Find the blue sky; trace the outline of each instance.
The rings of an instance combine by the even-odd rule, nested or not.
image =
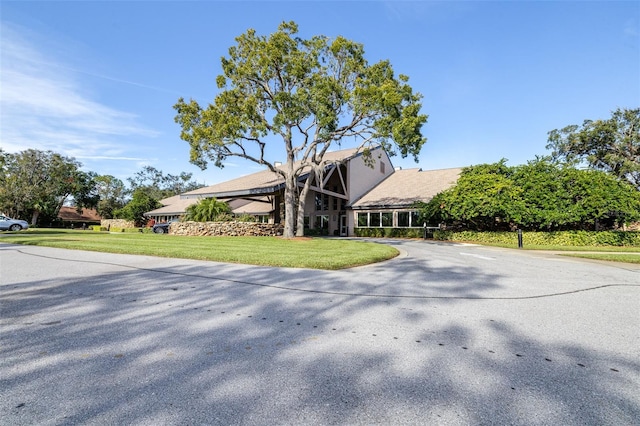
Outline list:
[[[159,1],[1,1],[0,147],[9,153],[31,148],[54,151],[78,159],[85,169],[126,179],[147,164],[169,173],[191,172],[197,181],[209,185],[258,170],[255,164],[232,158],[222,170],[212,166],[204,171],[189,163],[189,148],[180,138],[172,107],[179,97],[192,98],[205,105],[216,96],[215,77],[221,72],[220,61],[237,36],[252,27],[260,34],[271,34],[282,21],[296,20],[303,38],[321,34],[331,37],[341,35],[363,44],[370,64],[388,58],[397,72],[408,75],[413,89],[423,94],[423,112],[430,116],[423,132],[428,139],[417,164],[411,159],[392,158],[395,167],[432,169],[456,167],[508,159],[511,165],[522,164],[546,152],[547,131],[588,119],[608,118],[613,109],[640,107],[640,2],[493,1],[398,1],[248,2],[197,1],[181,2]],[[274,145],[269,152],[275,158],[284,157],[281,145]]]

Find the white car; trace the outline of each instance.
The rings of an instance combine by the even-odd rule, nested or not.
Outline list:
[[[21,231],[19,230],[28,229],[28,222],[24,221],[25,220],[12,219],[4,215],[0,215],[0,230]]]

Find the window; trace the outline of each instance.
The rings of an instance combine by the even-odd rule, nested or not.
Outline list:
[[[378,212],[374,212],[376,213],[370,213],[370,221],[369,226],[372,227],[379,227],[381,222],[380,221],[380,213]]]
[[[410,212],[398,212],[398,227],[409,227],[410,225]]]
[[[385,163],[381,161],[380,162],[380,172],[383,174],[385,174]]]
[[[322,199],[322,210],[324,211],[328,211],[329,209],[329,195],[327,194],[323,194]]]
[[[314,202],[315,204],[315,209],[316,211],[320,211],[322,208],[322,194],[316,193],[315,194]]]
[[[393,225],[393,213],[391,212],[382,212],[381,215],[381,226],[384,227],[392,227]]]
[[[328,229],[329,223],[329,216],[327,215],[318,215],[316,216],[315,227],[317,229]]]
[[[418,211],[411,211],[411,217],[410,215],[411,222],[410,226],[413,227],[421,227],[422,225],[420,222],[420,215]]]
[[[358,213],[357,215],[357,219],[358,227],[368,227],[368,213]]]

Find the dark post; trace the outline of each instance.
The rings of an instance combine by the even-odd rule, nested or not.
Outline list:
[[[520,229],[517,230],[518,238],[518,248],[523,248],[523,237],[522,230]]]

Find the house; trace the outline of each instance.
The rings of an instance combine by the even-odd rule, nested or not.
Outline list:
[[[447,169],[426,171],[418,169],[397,170],[387,178],[349,206],[352,213],[352,222],[361,228],[382,227],[404,228],[417,227],[425,225],[419,221],[417,212],[414,206],[417,201],[428,202],[437,194],[449,188],[455,184],[462,170],[460,167]]]
[[[325,168],[322,174],[314,178],[305,202],[304,227],[325,235],[353,236],[355,227],[422,227],[422,223],[417,223],[417,213],[412,207],[416,201],[428,201],[438,192],[455,184],[461,169],[425,172],[418,170],[395,170],[388,155],[381,147],[371,150],[372,165],[357,149],[348,149],[326,153],[324,159],[334,163]],[[181,216],[188,206],[204,198],[214,197],[219,200],[228,202],[234,215],[250,214],[267,223],[281,223],[284,218],[284,181],[281,176],[268,169],[217,184],[201,188],[162,200],[163,207],[149,212],[144,215],[157,221],[170,220]],[[300,175],[300,186],[308,176],[308,172]]]
[[[167,222],[171,220],[178,219],[185,214],[187,207],[198,202],[201,198],[184,198],[179,194],[158,201],[164,206],[146,213],[145,216],[158,222]]]
[[[84,208],[79,213],[75,207],[69,206],[62,206],[58,214],[57,219],[61,222],[63,227],[78,228],[82,228],[83,226],[99,225],[102,218],[95,209]]]

